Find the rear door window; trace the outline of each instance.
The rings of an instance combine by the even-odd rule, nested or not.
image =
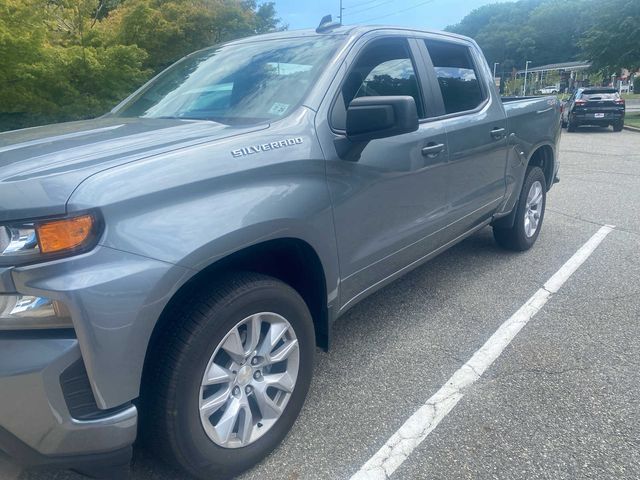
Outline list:
[[[426,39],[425,43],[434,67],[440,90],[442,94],[446,114],[449,114],[473,110],[482,104],[485,98],[479,80],[480,76],[475,67],[469,48],[464,45],[443,41]]]

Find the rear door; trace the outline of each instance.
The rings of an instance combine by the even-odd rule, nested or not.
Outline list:
[[[505,174],[507,158],[507,143],[506,118],[501,100],[487,80],[491,75],[485,62],[476,55],[476,49],[469,42],[449,37],[430,37],[422,40],[424,54],[441,102],[441,124],[446,128],[449,153],[447,172],[448,197],[450,226],[449,231],[451,236],[461,234],[490,217],[503,199],[506,191]]]

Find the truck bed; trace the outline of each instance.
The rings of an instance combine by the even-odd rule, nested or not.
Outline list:
[[[521,140],[532,145],[554,138],[556,132],[560,121],[560,103],[555,96],[531,96],[527,97],[502,97],[502,100],[507,120],[507,130],[510,135],[515,135]]]

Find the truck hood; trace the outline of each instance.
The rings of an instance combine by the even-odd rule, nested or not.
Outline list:
[[[161,119],[117,118],[107,117],[99,119],[38,127],[10,132],[0,133],[0,222],[5,221],[64,214],[67,200],[78,185],[86,178],[105,169],[198,144],[268,128],[268,124],[249,127],[234,127],[207,121]]]

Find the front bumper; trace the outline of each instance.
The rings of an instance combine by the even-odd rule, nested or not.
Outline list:
[[[128,404],[114,410],[88,415],[89,410],[99,411],[97,408],[79,408],[74,398],[82,400],[83,377],[78,365],[82,362],[77,340],[71,335],[63,332],[55,335],[35,333],[28,336],[4,333],[0,337],[0,449],[19,463],[27,465],[56,465],[71,468],[88,462],[106,461],[120,463],[131,454],[131,445],[135,441],[137,430],[137,411],[135,406]],[[86,418],[82,419],[75,418],[73,414]]]
[[[114,462],[121,464],[131,456],[131,447],[137,435],[138,412],[132,402],[138,398],[147,346],[157,319],[182,279],[193,274],[184,268],[105,247],[99,246],[90,252],[77,256],[34,265],[0,268],[0,295],[28,295],[58,301],[68,309],[72,321],[66,330],[28,330],[0,331],[0,450],[25,465],[51,465],[79,470],[79,466]]]

